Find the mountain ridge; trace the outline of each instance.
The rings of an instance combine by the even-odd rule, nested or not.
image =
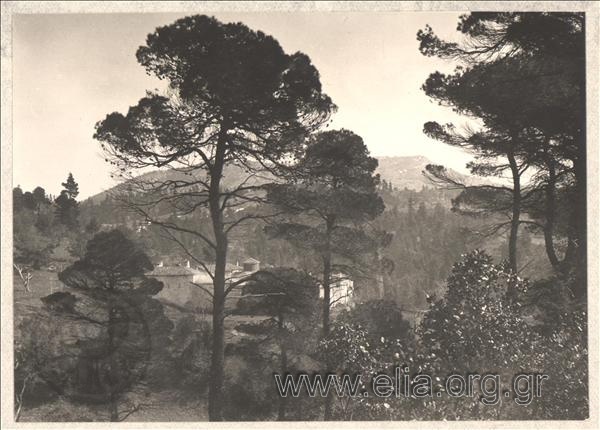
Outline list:
[[[422,174],[427,164],[433,164],[427,157],[420,155],[413,156],[385,156],[375,157],[379,162],[376,172],[380,175],[381,179],[392,184],[393,187],[400,189],[408,189],[418,191],[425,187],[434,188],[433,184]],[[182,174],[174,171],[162,170],[157,170],[142,174],[140,177],[158,179],[161,177],[172,179]],[[104,198],[120,188],[126,187],[127,181],[122,183],[87,198],[85,201],[95,203],[104,200]],[[226,183],[229,182],[233,183],[232,179],[241,175],[241,168],[229,166],[225,173]],[[459,178],[468,178],[466,176],[449,169],[452,174]]]

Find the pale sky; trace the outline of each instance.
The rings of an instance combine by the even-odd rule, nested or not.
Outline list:
[[[136,50],[157,26],[167,25],[186,14],[92,14],[16,15],[13,24],[13,185],[28,191],[39,185],[55,196],[62,189],[60,185],[71,171],[80,187],[80,198],[85,198],[113,186],[109,165],[103,161],[99,143],[92,139],[95,123],[114,111],[125,112],[151,89],[165,87],[158,79],[148,76],[135,59]],[[462,171],[470,156],[426,137],[422,132],[423,123],[432,120],[462,124],[466,121],[428,99],[420,89],[427,76],[435,70],[450,72],[456,65],[423,56],[418,52],[417,31],[429,23],[442,38],[457,38],[456,24],[459,14],[442,12],[296,12],[264,13],[210,13],[222,21],[240,21],[252,28],[274,36],[288,53],[299,51],[306,53],[320,72],[324,90],[339,107],[329,128],[347,128],[362,136],[374,156],[424,155],[434,162]]]

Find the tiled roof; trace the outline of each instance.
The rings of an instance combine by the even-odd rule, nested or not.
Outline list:
[[[226,263],[225,271],[228,272],[230,272],[238,270],[242,270],[243,269],[239,266],[234,264],[228,263]],[[207,267],[213,274],[215,270],[215,265],[213,264],[208,264]]]
[[[198,273],[198,271],[194,269],[181,266],[156,266],[152,272],[148,273],[148,276],[192,276]]]
[[[189,268],[185,266],[173,266],[169,265],[162,266],[156,265],[152,272],[148,273],[148,276],[193,276],[203,278],[203,274],[209,281],[209,276],[204,269],[196,268]],[[228,263],[226,265],[226,274],[235,278],[240,277],[240,273],[244,274],[243,267]],[[252,258],[249,258],[242,263],[247,264],[256,264],[261,262]],[[214,274],[215,268],[214,264],[207,264],[207,269]]]

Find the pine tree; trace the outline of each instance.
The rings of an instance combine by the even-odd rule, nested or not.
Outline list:
[[[66,190],[68,195],[71,199],[75,200],[79,193],[78,186],[78,185],[75,181],[73,176],[70,172],[67,179],[67,181],[61,184],[65,190]]]
[[[236,227],[256,217],[239,209],[261,201],[256,192],[260,187],[251,180],[265,171],[274,174],[288,166],[287,161],[302,150],[302,138],[321,127],[334,107],[329,97],[322,92],[319,74],[306,55],[300,52],[288,55],[274,38],[252,30],[240,23],[226,24],[208,16],[198,15],[183,18],[170,25],[158,28],[137,51],[138,62],[151,74],[169,82],[169,91],[164,94],[150,92],[125,114],[112,113],[97,124],[95,138],[101,142],[111,162],[119,167],[125,176],[141,169],[171,167],[187,173],[178,181],[134,181],[141,192],[136,200],[125,196],[123,202],[142,217],[165,230],[180,246],[184,243],[174,235],[192,237],[203,242],[209,250],[210,266],[204,263],[205,256],[191,253],[190,257],[203,266],[213,279],[212,348],[208,411],[211,422],[223,420],[224,393],[225,303],[230,290],[226,285],[225,269],[228,256],[229,236]],[[182,220],[166,223],[148,212],[159,204],[172,207],[174,212],[198,215],[202,210],[210,215],[209,235],[202,229],[182,225]],[[246,176],[226,188],[223,179],[226,168],[232,165],[241,166]]]
[[[77,344],[81,349],[80,362],[92,364],[90,383],[83,386],[61,380],[61,388],[67,394],[90,397],[107,406],[111,421],[121,421],[140,407],[135,407],[129,411],[120,410],[119,405],[126,394],[144,383],[151,360],[160,352],[172,327],[171,321],[165,316],[162,304],[153,297],[163,289],[163,283],[145,275],[154,268],[148,256],[119,230],[98,233],[90,240],[82,257],[59,274],[59,278],[65,285],[68,291],[61,291],[42,298],[45,308],[58,317],[63,317],[82,325],[90,324],[101,332],[95,336],[90,336],[81,331],[77,336]]]
[[[67,181],[61,184],[64,188],[56,199],[55,201],[56,207],[56,215],[59,222],[60,223],[70,228],[74,228],[78,225],[79,209],[78,203],[75,199],[79,193],[78,189],[78,185],[75,181],[72,174],[70,172]]]

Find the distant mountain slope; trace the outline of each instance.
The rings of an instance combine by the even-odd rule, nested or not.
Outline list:
[[[428,164],[435,164],[430,160],[423,156],[396,156],[394,157],[378,157],[379,165],[377,171],[380,175],[382,179],[392,183],[393,186],[401,190],[405,188],[418,191],[424,186],[428,188],[436,188],[427,177],[422,174]],[[452,177],[467,185],[494,184],[499,182],[493,178],[485,178],[474,176],[466,175],[449,168],[448,171]]]
[[[432,187],[431,182],[422,174],[427,164],[433,164],[430,160],[423,156],[403,156],[401,157],[395,156],[393,157],[378,157],[379,165],[377,171],[384,180],[391,182],[394,187],[401,189],[405,188],[419,191],[423,186]]]
[[[190,181],[194,179],[191,176],[174,170],[157,170],[145,173],[139,176],[140,180],[145,181],[155,181],[159,183],[166,180],[181,180]],[[248,178],[248,175],[240,168],[236,166],[226,166],[224,173],[224,178],[222,182],[224,187],[232,186],[240,183]],[[103,201],[108,196],[117,192],[124,191],[127,189],[127,181],[101,192],[88,198],[86,202],[97,204]],[[267,180],[263,178],[252,178],[246,182],[246,185],[254,185]],[[205,172],[199,171],[196,175],[203,175]],[[193,175],[199,179],[200,176]]]
[[[394,187],[400,189],[421,190],[423,186],[428,187],[433,187],[431,183],[422,173],[425,169],[425,165],[433,163],[424,156],[393,156],[391,157],[378,157],[379,165],[377,171],[383,179],[392,183]],[[182,177],[182,174],[174,171],[161,170],[145,173],[142,177],[146,180],[155,180],[176,179]],[[237,183],[245,178],[245,175],[240,168],[231,166],[226,169],[224,181],[225,185]],[[87,201],[97,203],[103,201],[108,194],[114,191],[126,188],[126,182],[89,198]],[[458,177],[466,177],[455,172],[453,173]],[[260,181],[256,178],[255,182]]]

